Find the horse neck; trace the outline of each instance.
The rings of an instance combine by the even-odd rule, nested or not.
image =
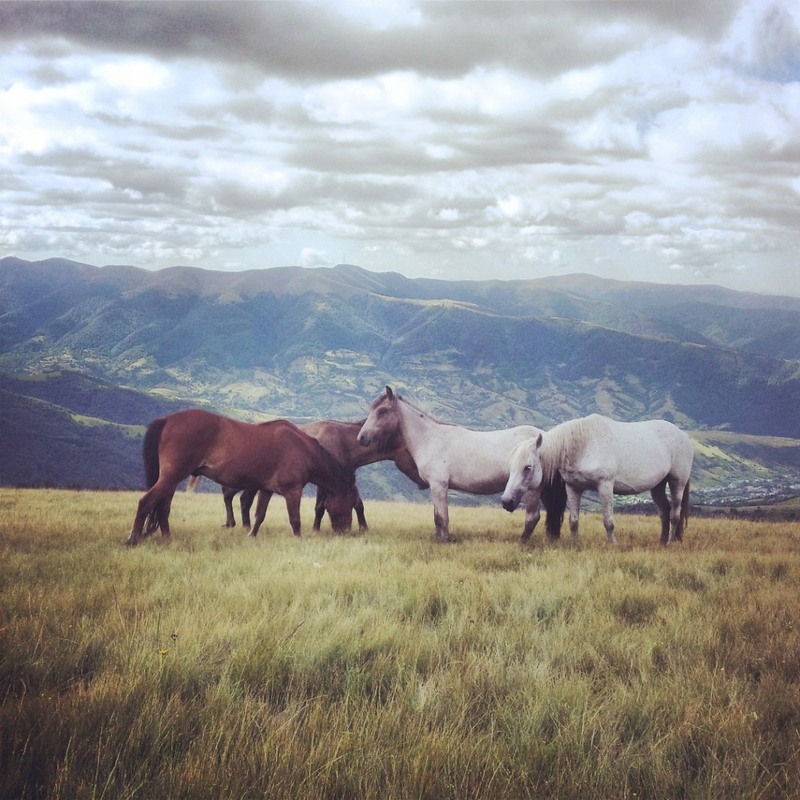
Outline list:
[[[316,432],[312,434],[332,456],[345,465],[355,465],[359,446],[357,439],[362,423],[352,422],[327,421],[324,425],[320,424]]]
[[[424,412],[416,408],[400,397],[398,407],[400,422],[401,439],[412,456],[419,450],[421,444],[429,439],[431,434],[435,435],[442,425]]]
[[[317,442],[317,457],[313,466],[311,482],[331,492],[339,493],[348,489],[354,482],[354,473],[351,467],[342,464],[321,445]]]
[[[539,454],[545,480],[549,480],[553,477],[556,470],[577,461],[585,447],[590,435],[590,424],[585,418],[581,418],[562,423],[544,434]]]
[[[358,434],[366,419],[360,422],[352,423],[355,427],[351,437],[349,429],[346,438],[347,454],[351,465],[356,468],[384,460],[394,460],[398,454],[406,450],[404,439],[400,426],[388,436],[375,438],[370,444],[365,446],[358,443]]]

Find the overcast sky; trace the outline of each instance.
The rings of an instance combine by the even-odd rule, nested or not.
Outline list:
[[[588,2],[418,2],[402,0],[285,1],[281,2],[0,3],[0,254],[32,259],[59,256],[95,264],[131,264],[153,269],[180,264],[227,270],[293,265],[327,266],[346,261],[372,270],[451,279],[524,278],[579,272],[627,280],[720,284],[739,289],[800,296],[800,4],[792,0],[679,0]]]

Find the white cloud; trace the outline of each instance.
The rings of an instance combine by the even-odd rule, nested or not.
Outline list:
[[[332,266],[332,262],[325,252],[312,247],[304,247],[300,252],[297,259],[297,265],[304,267]]]
[[[795,263],[800,237],[800,55],[800,10],[784,0],[705,1],[686,6],[678,16],[664,3],[482,3],[340,0],[329,2],[80,5],[6,2],[0,8],[0,244],[21,257],[63,255],[95,263],[131,261],[154,268],[182,262],[217,268],[332,264],[331,252],[371,268],[456,278],[517,277],[592,269],[612,277],[653,279],[654,266],[664,280],[711,280],[740,288],[800,293]]]

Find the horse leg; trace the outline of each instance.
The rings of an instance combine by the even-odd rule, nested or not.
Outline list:
[[[325,513],[325,502],[327,495],[327,491],[318,486],[317,491],[315,505],[315,515],[312,530],[316,532],[319,532],[321,528],[321,523]]]
[[[169,518],[173,496],[171,493],[170,495],[164,498],[156,507],[156,512],[161,533],[162,538],[170,538]]]
[[[242,523],[243,527],[251,528],[250,510],[256,496],[256,492],[249,490],[244,490],[240,496],[240,504]]]
[[[528,542],[540,518],[540,502],[541,488],[535,490],[531,490],[527,492],[524,498],[526,512],[524,526],[521,538],[523,544]]]
[[[169,527],[168,520],[171,504],[171,500],[177,486],[177,482],[158,480],[140,499],[132,528],[126,543],[129,546],[135,546],[142,537],[145,524],[151,513],[155,512],[163,536],[169,536]]]
[[[567,503],[569,514],[569,526],[572,539],[576,541],[578,537],[579,524],[580,506],[582,495],[582,491],[566,485],[567,499]]]
[[[434,519],[436,534],[436,541],[440,543],[445,543],[450,542],[449,531],[448,489],[447,484],[437,483],[431,483],[431,494],[434,507]]]
[[[684,497],[684,493],[688,491],[687,484],[682,481],[674,479],[669,479],[670,494],[669,529],[669,542],[682,541],[683,527],[682,505]]]
[[[651,489],[651,496],[658,510],[661,523],[661,530],[660,543],[666,546],[670,530],[670,504],[666,496],[666,479]]]
[[[368,532],[368,527],[364,511],[364,505],[357,488],[356,487],[355,492],[356,499],[353,506],[359,523],[359,532],[364,533]]]
[[[235,527],[236,523],[233,511],[233,500],[238,490],[224,486],[222,488],[224,504],[226,511],[226,520],[223,527],[230,528]]]
[[[159,523],[157,514],[147,516],[147,518],[142,532],[142,537],[148,537],[152,535],[159,527]]]
[[[302,487],[297,488],[293,488],[283,493],[286,504],[290,525],[295,536],[301,536],[301,528],[300,505],[302,494]]]
[[[254,522],[248,534],[249,537],[256,537],[259,529],[264,520],[270,500],[273,492],[262,490],[258,492],[258,497]]]
[[[602,482],[598,487],[598,492],[601,504],[604,525],[607,535],[608,543],[612,545],[616,545],[613,505],[614,501],[613,490],[613,484],[610,482]]]

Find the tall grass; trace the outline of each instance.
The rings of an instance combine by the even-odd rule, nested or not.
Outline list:
[[[304,506],[305,537],[293,538],[278,498],[257,541],[222,528],[222,499],[214,495],[178,495],[173,506],[173,538],[167,545],[155,538],[132,550],[122,547],[138,500],[136,494],[0,490],[0,796],[12,798],[497,798],[781,798],[800,797],[800,578],[799,531],[790,524],[698,519],[691,522],[684,545],[663,550],[655,518],[619,517],[617,549],[608,548],[599,517],[586,515],[579,543],[518,545],[521,517],[492,508],[452,508],[453,546],[434,545],[431,506],[368,503],[369,535],[310,534],[311,507]]]

